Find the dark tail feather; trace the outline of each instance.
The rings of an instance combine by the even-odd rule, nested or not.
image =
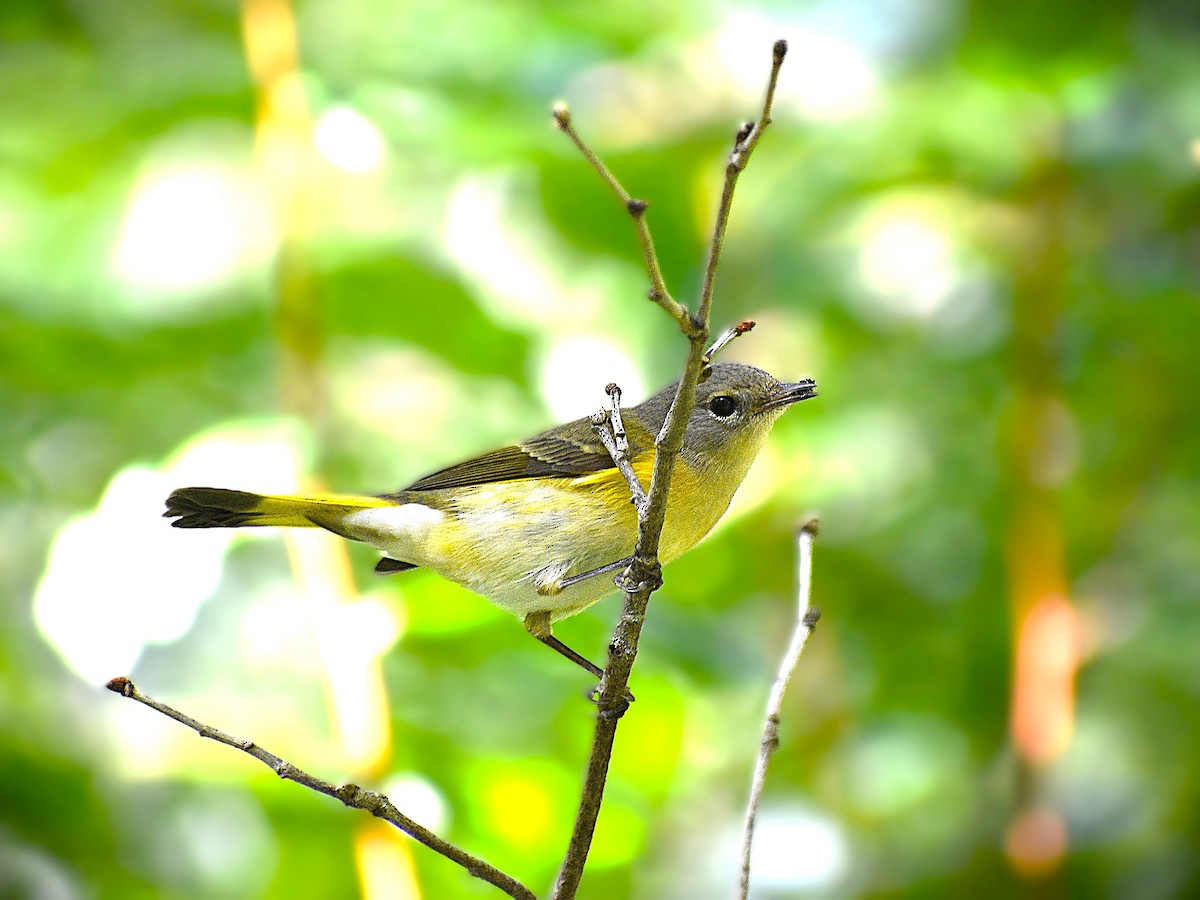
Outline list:
[[[174,518],[172,526],[182,528],[236,527],[272,524],[264,521],[259,510],[264,497],[253,493],[216,488],[191,487],[176,490],[168,497],[163,517]]]

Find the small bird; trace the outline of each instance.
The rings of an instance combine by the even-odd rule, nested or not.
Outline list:
[[[552,623],[587,608],[616,589],[607,574],[628,564],[637,538],[637,517],[628,486],[588,418],[581,418],[426,476],[397,492],[373,496],[272,496],[219,488],[189,487],[176,490],[167,498],[165,515],[178,528],[271,526],[318,527],[384,551],[374,571],[389,575],[423,566],[473,591],[521,618],[530,634],[599,678],[602,670],[553,636]],[[711,365],[696,390],[696,399],[673,474],[658,556],[663,564],[675,559],[707,535],[726,510],[777,419],[790,404],[817,396],[814,380],[782,384],[760,368],[726,363]],[[655,445],[678,386],[673,384],[636,406],[622,411],[631,465],[641,484],[648,487],[656,454]]]

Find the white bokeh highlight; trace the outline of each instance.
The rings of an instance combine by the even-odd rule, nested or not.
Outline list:
[[[817,810],[804,807],[795,807],[790,809],[765,811],[758,816],[751,859],[751,885],[755,888],[788,893],[832,887],[845,876],[849,859],[849,848],[844,829],[835,819]]]
[[[610,383],[615,383],[622,389],[622,406],[627,408],[645,398],[644,383],[632,359],[616,342],[596,337],[577,336],[557,340],[551,346],[543,361],[539,381],[542,396],[557,420],[568,420],[590,415],[609,403],[604,388]]]
[[[114,273],[123,285],[136,290],[122,297],[122,303],[144,312],[170,306],[171,294],[189,292],[218,285],[242,271],[265,261],[274,251],[278,239],[266,196],[249,170],[205,164],[148,167],[137,180],[129,196],[112,259]]]
[[[222,529],[183,531],[172,528],[162,514],[166,497],[175,488],[191,485],[254,485],[260,490],[284,493],[294,491],[301,466],[295,448],[300,444],[293,427],[278,423],[226,427],[194,437],[161,467],[130,466],[115,474],[94,510],[69,520],[56,534],[34,596],[34,616],[39,632],[73,672],[92,684],[132,671],[147,644],[177,641],[191,628],[201,604],[216,590],[221,577],[224,558],[236,532]]]
[[[761,91],[764,77],[764,50],[770,47],[775,37],[786,36],[789,45],[786,67],[780,81],[776,98],[777,115],[792,115],[813,122],[838,122],[866,115],[877,107],[879,96],[879,78],[874,64],[865,49],[813,17],[806,21],[777,22],[758,15],[739,11],[731,15],[712,39],[718,82],[728,77],[742,92],[753,95]]]
[[[315,144],[321,155],[337,168],[352,174],[364,174],[378,169],[384,161],[386,147],[384,139],[378,127],[363,114],[349,107],[339,106],[326,111],[316,120],[313,136]]]

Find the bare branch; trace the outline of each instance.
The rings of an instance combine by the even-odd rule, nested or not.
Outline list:
[[[746,900],[749,888],[751,850],[757,813],[765,783],[766,771],[771,757],[779,745],[779,728],[783,701],[790,680],[797,667],[806,644],[820,617],[820,612],[811,606],[812,544],[818,529],[815,518],[801,528],[797,536],[798,578],[798,612],[796,625],[787,651],[782,661],[767,703],[767,714],[747,807],[742,849],[742,864],[739,897]]]
[[[129,678],[117,677],[107,683],[107,689],[143,704],[196,731],[199,735],[240,750],[261,761],[281,777],[341,801],[347,807],[364,810],[390,823],[417,841],[461,866],[474,876],[521,900],[536,900],[536,894],[508,875],[446,841],[401,813],[386,796],[353,784],[337,786],[310,775],[252,742],[234,737],[202,723],[179,711],[140,692]]]
[[[554,118],[627,205],[637,222],[653,286],[651,296],[674,318],[689,341],[689,355],[674,399],[656,441],[656,454],[647,501],[639,508],[638,538],[631,564],[615,581],[627,596],[609,648],[609,661],[601,681],[592,750],[575,825],[554,892],[555,900],[574,898],[581,881],[600,808],[618,722],[628,707],[626,696],[629,677],[636,655],[650,595],[663,583],[658,554],[674,466],[695,401],[695,391],[705,365],[714,278],[737,177],[744,168],[756,141],[750,132],[740,133],[733,155],[742,154],[736,167],[731,156],[709,253],[708,264],[698,313],[694,316],[668,296],[655,297],[661,278],[648,229],[644,227],[644,204],[629,200],[629,195],[574,132],[566,106],[558,106]],[[758,131],[765,128],[786,43],[779,41],[774,47],[774,63]]]
[[[569,109],[565,103],[557,103],[552,112],[556,126],[567,135],[586,159],[614,191],[635,222],[651,287],[648,296],[673,318],[687,337],[693,337],[696,326],[686,306],[677,302],[671,295],[665,284],[651,233],[645,215],[648,205],[646,201],[633,198],[603,162],[582,139],[574,128]]]
[[[749,126],[743,125],[737,133],[726,169],[726,177],[719,206],[702,287],[698,318],[705,322],[709,321],[715,279],[737,180],[748,164],[749,160],[763,133],[771,121],[771,113],[780,70],[787,51],[787,42],[779,39],[773,47],[773,61],[762,111],[758,122]]]
[[[611,419],[613,434],[617,450],[623,454],[628,452],[628,440],[621,416],[620,408],[621,388],[615,383],[609,383],[605,389],[610,398],[611,406]]]
[[[621,388],[613,382],[605,386],[611,402],[609,410],[601,409],[591,417],[591,423],[618,469],[624,477],[630,489],[633,504],[640,513],[646,502],[646,493],[628,458],[628,442],[620,411]]]
[[[609,663],[604,671],[599,691],[597,724],[578,814],[553,897],[574,898],[583,874],[603,796],[617,725],[632,699],[627,687],[650,595],[663,584],[658,554],[674,466],[695,401],[695,390],[706,365],[725,344],[754,325],[746,321],[722,337],[706,351],[714,283],[736,182],[768,124],[779,72],[787,47],[782,40],[774,46],[774,62],[760,120],[740,128],[726,168],[725,182],[710,245],[699,307],[695,314],[672,297],[666,287],[646,216],[647,202],[632,197],[573,129],[569,109],[560,103],[554,110],[555,122],[615,192],[635,222],[651,287],[648,296],[674,320],[689,342],[688,359],[674,399],[656,441],[656,453],[649,492],[644,489],[628,461],[628,444],[621,418],[619,387],[610,384],[611,409],[598,413],[593,422],[611,456],[626,479],[638,512],[638,536],[634,554],[616,582],[627,597],[610,646]],[[265,764],[280,776],[387,821],[406,834],[514,898],[534,900],[534,893],[515,879],[448,842],[402,814],[386,796],[351,783],[338,786],[315,777],[253,743],[226,734],[140,692],[128,678],[118,677],[106,684],[109,689],[168,716],[202,736],[241,750]],[[809,631],[816,620],[805,621]]]
[[[745,320],[729,328],[719,336],[705,352],[703,356],[704,365],[710,364],[716,355],[735,339],[749,332],[756,326],[756,322],[752,320]]]
[[[597,701],[598,715],[579,810],[553,896],[557,900],[568,900],[575,897],[584,871],[602,801],[612,754],[618,722],[629,706],[626,696],[629,676],[636,653],[638,640],[650,594],[662,583],[660,577],[631,587],[610,647],[610,661],[604,672]]]
[[[735,166],[741,171],[745,168],[765,129],[771,122],[771,114],[780,71],[788,49],[787,41],[780,39],[773,45],[773,64],[769,78],[762,112],[759,121],[750,125],[739,137],[729,161],[730,165]]]

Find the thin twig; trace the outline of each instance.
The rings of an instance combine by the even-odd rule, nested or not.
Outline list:
[[[782,661],[767,703],[767,714],[747,807],[742,849],[742,862],[739,898],[746,900],[749,888],[751,851],[756,818],[765,783],[766,771],[771,757],[779,745],[779,728],[784,697],[791,678],[796,669],[808,639],[820,617],[819,611],[811,606],[812,548],[818,522],[814,519],[802,527],[797,536],[798,576],[798,616],[789,647]]]
[[[337,786],[312,776],[250,741],[241,740],[202,723],[179,711],[140,692],[129,678],[117,677],[106,683],[108,689],[145,705],[194,730],[201,736],[238,749],[261,761],[281,777],[341,801],[347,807],[364,810],[390,823],[414,839],[461,866],[474,876],[521,900],[536,900],[536,894],[508,875],[446,841],[401,813],[386,796],[353,784]]]
[[[628,456],[628,441],[621,416],[620,407],[621,388],[614,383],[609,383],[605,389],[609,396],[611,404],[609,409],[601,409],[591,417],[591,423],[618,469],[624,477],[630,490],[634,506],[640,512],[646,503],[646,493],[632,466]]]
[[[706,267],[697,317],[706,323],[709,319],[716,274],[730,213],[734,191],[739,176],[746,167],[753,152],[771,120],[771,112],[781,67],[787,51],[787,41],[779,40],[773,45],[773,61],[761,114],[757,123],[748,127],[744,126],[738,131],[726,169],[726,175]]]
[[[736,325],[732,326],[720,335],[705,352],[703,356],[703,363],[706,365],[710,364],[716,355],[735,339],[749,332],[756,326],[756,322],[752,320],[744,320]]]
[[[557,103],[552,112],[556,126],[569,137],[584,157],[596,170],[616,194],[635,222],[651,286],[648,296],[674,319],[685,335],[691,338],[695,330],[695,324],[687,308],[672,297],[666,286],[645,214],[648,207],[647,201],[633,198],[603,162],[582,139],[573,126],[570,111],[565,103]]]
[[[645,203],[633,201],[594,153],[585,146],[573,129],[566,106],[555,108],[555,121],[618,194],[636,220],[652,284],[651,297],[674,318],[689,341],[689,352],[683,376],[656,442],[656,454],[647,501],[639,508],[638,538],[631,564],[615,581],[627,596],[609,648],[609,661],[601,681],[596,726],[577,818],[554,892],[555,900],[575,898],[582,877],[601,804],[618,723],[628,706],[627,685],[636,654],[650,596],[662,583],[658,554],[673,470],[695,402],[695,390],[704,368],[714,280],[735,183],[757,141],[748,144],[751,134],[744,129],[740,132],[728,167],[713,235],[698,313],[694,315],[667,295],[644,216]],[[786,45],[782,40],[774,46],[774,62],[758,131],[765,127]]]
[[[610,399],[611,420],[613,436],[617,450],[621,453],[626,454],[628,450],[628,441],[621,415],[620,407],[621,389],[616,383],[610,383],[604,388]]]
[[[747,133],[743,136],[730,158],[730,165],[736,166],[740,170],[745,168],[751,155],[759,142],[766,128],[771,122],[771,114],[780,71],[788,48],[786,40],[780,39],[773,45],[773,67],[768,81],[767,92],[759,121],[751,126]]]

